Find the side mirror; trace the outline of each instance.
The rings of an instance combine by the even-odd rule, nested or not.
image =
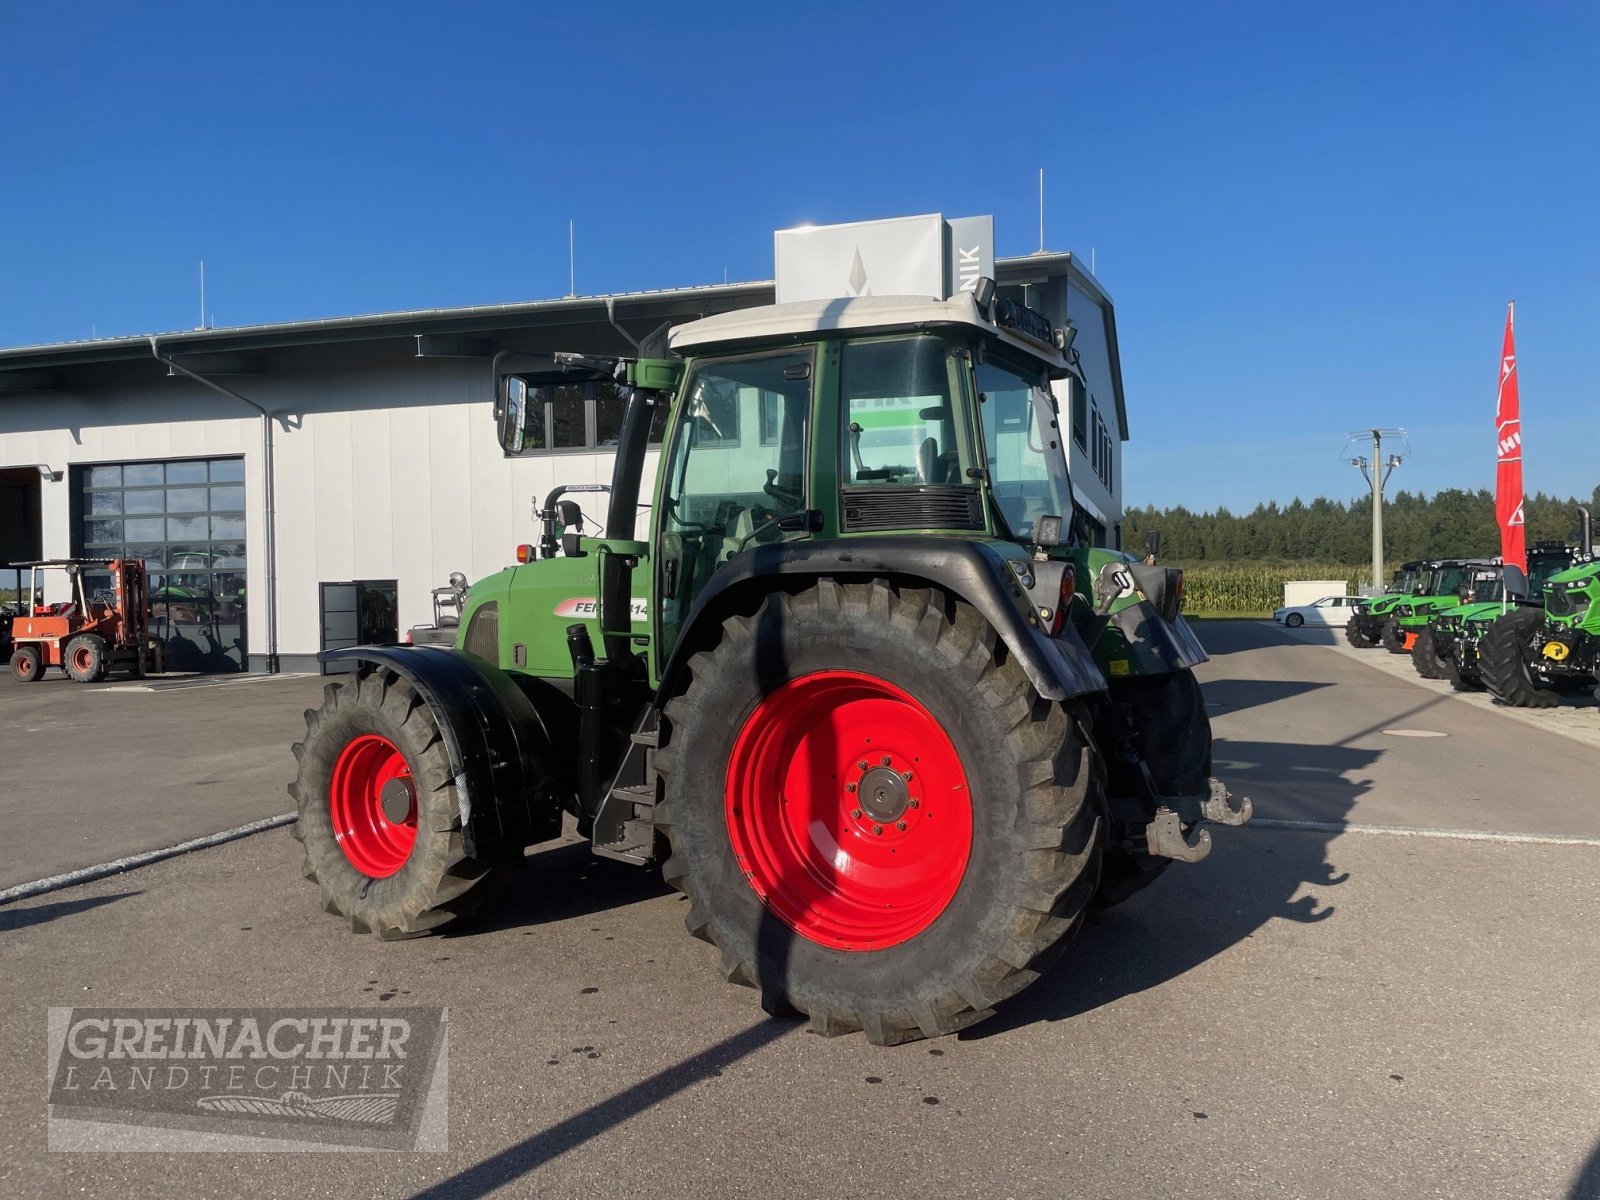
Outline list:
[[[1153,559],[1158,555],[1160,544],[1160,534],[1156,531],[1150,531],[1145,534],[1144,541],[1144,547],[1147,555]]]
[[[504,453],[509,456],[520,455],[524,447],[529,399],[529,390],[524,380],[513,375],[504,379],[505,394],[500,403],[499,439]]]
[[[559,523],[565,528],[581,531],[583,519],[580,505],[576,501],[560,500],[557,505]]]

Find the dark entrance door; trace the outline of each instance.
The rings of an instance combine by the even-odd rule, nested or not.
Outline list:
[[[389,644],[398,642],[397,580],[369,580],[340,583],[321,583],[320,588],[321,630],[321,649],[325,651],[360,645]],[[322,674],[347,673],[352,669],[348,664],[323,664]]]

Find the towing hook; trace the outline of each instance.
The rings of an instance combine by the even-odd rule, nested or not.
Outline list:
[[[1210,853],[1211,839],[1209,831],[1198,829],[1191,840],[1185,836],[1182,822],[1177,812],[1162,805],[1146,828],[1147,847],[1151,855],[1191,863],[1200,862]]]
[[[1213,777],[1208,780],[1209,794],[1202,804],[1202,812],[1205,820],[1221,825],[1240,826],[1249,821],[1253,814],[1253,803],[1249,797],[1241,798],[1238,809],[1234,809],[1231,804],[1231,794],[1221,780]]]

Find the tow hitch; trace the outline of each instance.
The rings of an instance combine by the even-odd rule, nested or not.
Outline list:
[[[1156,808],[1154,818],[1144,829],[1150,855],[1192,863],[1204,859],[1212,848],[1209,830],[1193,828],[1203,822],[1239,827],[1249,821],[1253,813],[1253,802],[1247,797],[1242,798],[1237,809],[1232,806],[1230,793],[1222,781],[1212,776],[1208,781],[1209,792],[1200,796],[1160,797],[1163,802]],[[1185,825],[1192,829],[1192,835],[1185,835]]]

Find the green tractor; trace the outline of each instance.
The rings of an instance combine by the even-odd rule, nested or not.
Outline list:
[[[1207,656],[1180,614],[1183,573],[1073,537],[1074,505],[1051,380],[1079,374],[1068,334],[1034,311],[994,297],[990,281],[948,300],[882,297],[782,304],[700,319],[670,332],[671,359],[499,355],[495,367],[499,440],[509,456],[543,443],[546,387],[624,403],[603,537],[582,536],[580,506],[559,487],[543,505],[540,546],[518,547],[519,564],[471,585],[456,647],[362,647],[325,653],[355,668],[307,718],[294,794],[307,875],[352,930],[397,938],[439,929],[481,903],[569,813],[597,855],[660,868],[687,897],[687,929],[717,947],[725,979],[757,989],[767,1012],[808,1017],[812,1030],[891,1043],[963,1029],[1033,981],[1093,907],[1123,900],[1174,861],[1199,861],[1211,847],[1206,823],[1241,825],[1252,813],[1212,776],[1210,720],[1192,668]],[[646,530],[635,529],[651,425],[664,415],[665,441]]]
[[[1359,607],[1350,623],[1367,642],[1357,643],[1356,637],[1350,636],[1352,644],[1379,644],[1393,654],[1410,653],[1418,634],[1432,613],[1457,606],[1469,595],[1472,572],[1477,568],[1496,565],[1492,559],[1448,558],[1422,561],[1416,569],[1409,594],[1393,593],[1380,596]]]
[[[1511,612],[1527,607],[1542,608],[1544,588],[1550,578],[1571,566],[1580,553],[1562,541],[1536,543],[1527,553],[1528,572],[1525,578],[1519,570],[1503,568],[1474,572],[1473,596],[1456,608],[1446,609],[1433,616],[1414,642],[1412,653],[1414,666],[1423,678],[1447,680],[1457,691],[1481,691],[1485,686],[1481,672],[1480,646],[1484,635],[1494,623]]]
[[[1542,607],[1528,606],[1502,615],[1489,626],[1480,642],[1481,674],[1490,692],[1499,702],[1516,707],[1552,707],[1558,705],[1562,694],[1578,693],[1593,686],[1600,675],[1600,602],[1600,562],[1595,561],[1588,511],[1581,509],[1582,531],[1578,550],[1570,553],[1572,565],[1546,578]]]
[[[1346,625],[1346,640],[1356,648],[1370,648],[1377,645],[1388,607],[1413,593],[1425,563],[1422,559],[1401,563],[1389,582],[1385,591],[1358,602],[1354,612]],[[1374,619],[1368,615],[1373,606],[1382,606],[1384,618]]]

